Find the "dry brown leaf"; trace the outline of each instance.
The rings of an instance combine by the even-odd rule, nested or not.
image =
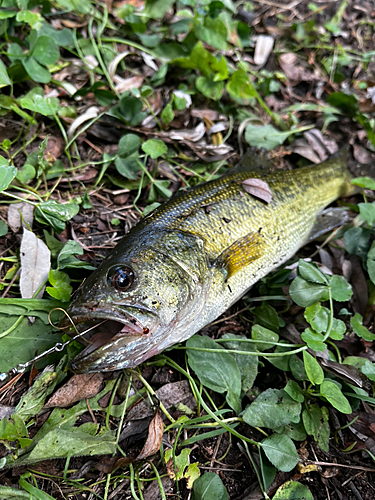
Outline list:
[[[243,182],[242,180],[242,186],[245,191],[250,194],[266,202],[266,203],[270,203],[273,197],[272,193],[267,182],[261,180],[256,178],[245,179]]]
[[[140,88],[142,85],[144,80],[142,76],[136,76],[125,79],[117,75],[115,75],[113,79],[115,83],[115,87],[116,89],[120,94],[126,91]]]
[[[149,428],[148,436],[146,441],[141,451],[135,460],[141,460],[153,455],[160,449],[161,444],[164,430],[163,421],[159,409],[157,409],[155,413],[154,417],[150,423]]]
[[[289,84],[293,86],[298,84],[299,82],[304,81],[312,82],[321,80],[321,78],[310,71],[306,69],[302,66],[300,61],[295,53],[287,53],[280,55],[279,60],[280,65],[285,75],[289,81]]]
[[[67,407],[78,401],[85,399],[89,399],[97,395],[102,384],[103,376],[101,373],[90,373],[88,374],[74,375],[67,383],[58,390],[55,393],[46,404],[45,407]]]
[[[154,392],[160,402],[161,401],[166,409],[176,406],[180,402],[184,403],[191,396],[191,392],[189,384],[187,380],[185,380],[167,384]],[[135,406],[128,412],[127,421],[143,419],[154,414],[148,403],[143,400]]]

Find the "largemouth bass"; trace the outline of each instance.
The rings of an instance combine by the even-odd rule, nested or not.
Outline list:
[[[72,362],[72,369],[77,373],[114,370],[133,367],[178,342],[184,341],[220,315],[244,294],[256,282],[291,257],[307,240],[319,212],[336,199],[354,192],[346,166],[346,155],[344,151],[337,157],[318,165],[289,171],[272,171],[251,166],[246,158],[236,167],[220,178],[180,193],[140,221],[119,243],[112,252],[81,286],[67,312],[74,322],[85,327],[92,321],[110,320],[102,325],[102,332],[94,335],[87,346]],[[258,182],[254,179],[263,181],[262,187],[271,195],[268,203],[245,187]]]

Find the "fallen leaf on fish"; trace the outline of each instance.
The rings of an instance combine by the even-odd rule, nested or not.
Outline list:
[[[78,401],[85,399],[89,399],[97,395],[103,382],[103,375],[99,372],[93,373],[79,375],[75,375],[63,386],[54,393],[54,394],[46,404],[45,407],[61,407],[63,408],[69,406]]]
[[[273,196],[271,191],[267,182],[261,180],[256,178],[252,178],[250,179],[245,179],[242,183],[243,188],[247,193],[252,195],[268,203],[272,200]]]

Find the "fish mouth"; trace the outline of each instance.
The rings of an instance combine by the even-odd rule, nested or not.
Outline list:
[[[70,366],[75,373],[82,373],[103,370],[107,371],[116,370],[121,363],[121,355],[116,356],[116,352],[121,353],[130,344],[152,335],[159,325],[159,319],[155,313],[145,308],[127,308],[126,311],[118,308],[111,308],[111,310],[104,308],[73,307],[68,310],[70,320],[65,317],[60,323],[60,328],[66,328],[74,324],[75,331],[66,332],[70,335],[77,336],[77,330],[80,335],[77,340],[86,347],[71,361]],[[108,365],[101,363],[101,358],[108,360],[108,354],[113,362]],[[132,364],[129,359],[129,368]]]

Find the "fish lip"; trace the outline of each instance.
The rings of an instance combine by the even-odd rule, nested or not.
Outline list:
[[[128,309],[124,310],[112,305],[110,309],[105,307],[99,306],[99,307],[87,304],[80,306],[70,306],[67,311],[69,316],[62,319],[59,325],[61,328],[65,328],[74,324],[94,320],[112,320],[123,324],[133,329],[135,333],[144,334],[146,329],[148,334],[150,329],[145,327],[136,316],[131,313]],[[138,306],[130,306],[153,319],[153,329],[157,327],[159,323],[159,319],[155,313],[147,308]]]

